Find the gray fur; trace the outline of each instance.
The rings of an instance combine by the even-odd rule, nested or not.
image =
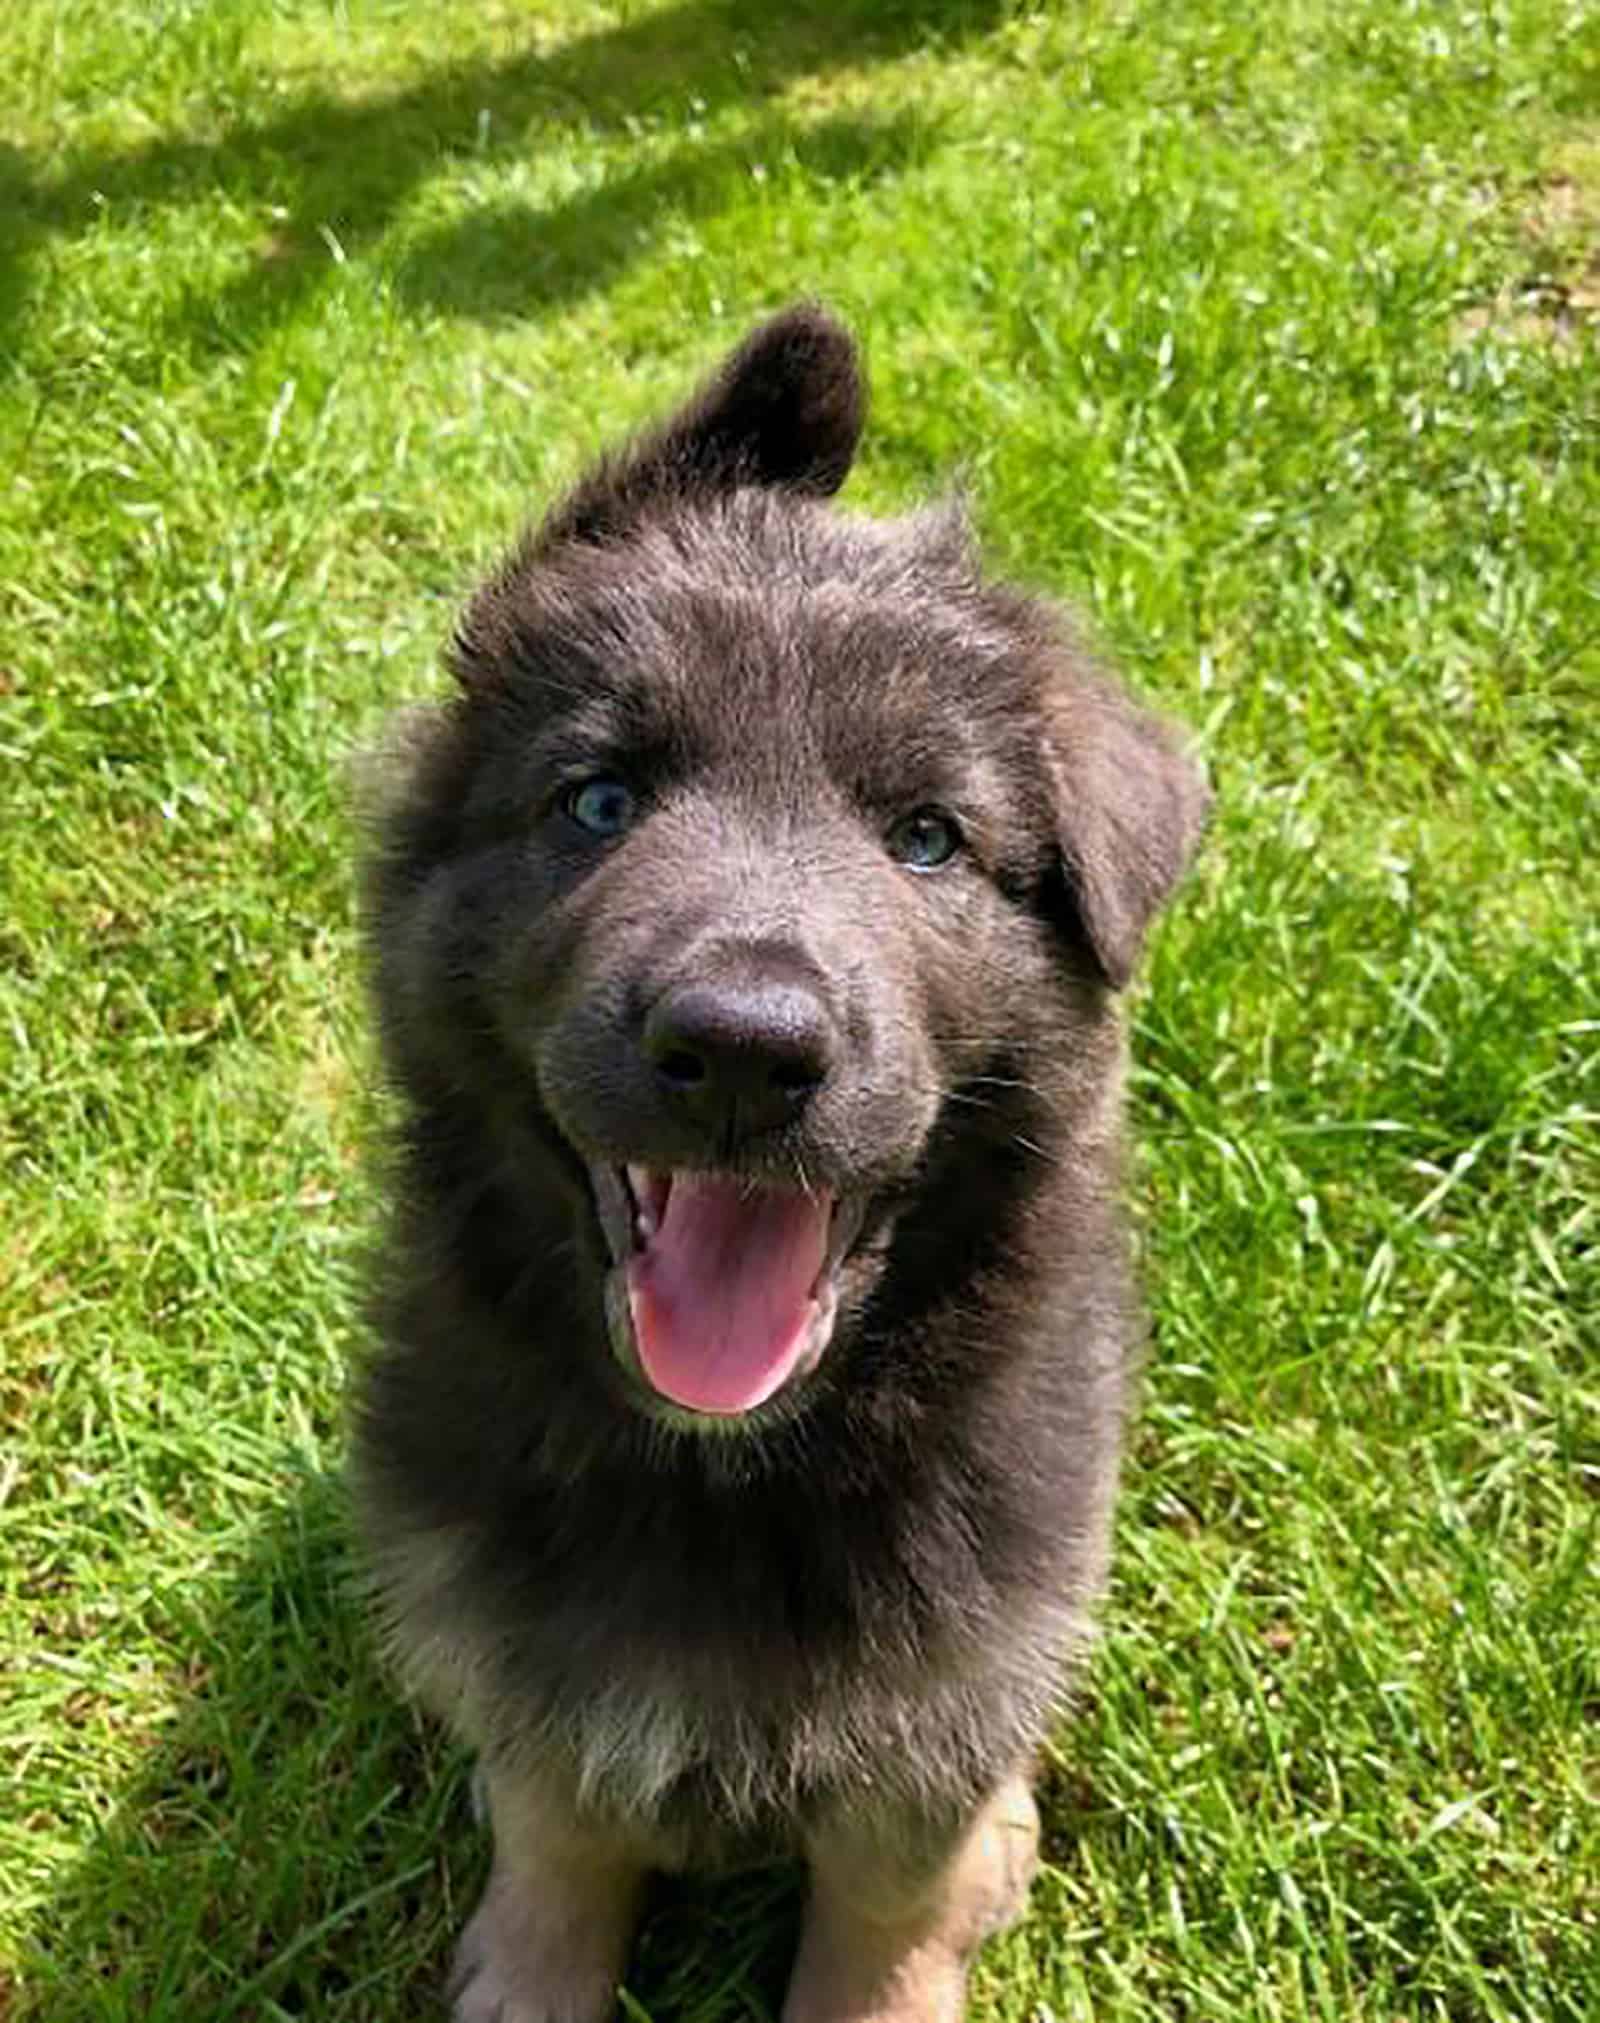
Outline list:
[[[958,513],[865,523],[823,503],[849,466],[865,405],[853,345],[822,312],[802,307],[762,327],[682,413],[587,477],[468,606],[454,652],[460,695],[407,723],[372,779],[379,814],[366,904],[385,1060],[400,1101],[390,1238],[372,1298],[377,1345],[359,1380],[354,1463],[376,1591],[392,1646],[412,1687],[509,1774],[536,1778],[583,1822],[612,1822],[676,1865],[803,1847],[820,1820],[871,1812],[933,1837],[974,1815],[1041,1738],[1104,1577],[1135,1306],[1118,1203],[1122,1034],[1114,995],[1197,840],[1206,790],[1172,736],[1090,663],[1058,613],[983,579]],[[586,1171],[631,1160],[662,1170],[718,1166],[759,1185],[825,1188],[867,1203],[861,1239],[837,1272],[838,1316],[820,1363],[743,1421],[697,1423],[650,1393],[606,1309],[608,1257]],[[647,1009],[688,980],[766,966],[813,994],[833,1051],[792,1124],[709,1138],[640,1051]],[[574,767],[627,776],[642,812],[604,848],[576,832],[557,789]],[[918,874],[884,845],[909,808],[953,809],[966,841],[949,868]]]

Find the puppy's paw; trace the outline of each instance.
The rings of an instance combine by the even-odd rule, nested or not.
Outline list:
[[[997,1789],[936,1866],[898,1867],[882,1860],[882,1841],[852,1837],[848,1821],[813,1848],[813,1887],[781,2023],[963,2023],[968,1962],[984,1939],[1013,1922],[1023,1911],[1037,1863],[1038,1817],[1028,1783],[1019,1775]]]
[[[963,2023],[966,2013],[967,1966],[964,1958],[936,1942],[908,1953],[890,1967],[875,1961],[864,1969],[861,1961],[840,1954],[826,1963],[810,1961],[791,1984],[782,2013],[782,2023]]]
[[[452,2023],[608,2023],[615,2010],[620,1964],[609,1941],[586,1944],[581,1930],[541,1931],[537,1905],[511,1905],[505,1892],[492,1886],[465,1930],[457,1950],[448,1990]]]
[[[979,1821],[964,1875],[965,1904],[970,1946],[1008,1927],[1023,1915],[1038,1866],[1039,1821],[1036,1805],[1027,1782],[1018,1776],[997,1792]]]

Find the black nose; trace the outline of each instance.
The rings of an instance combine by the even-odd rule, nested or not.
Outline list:
[[[668,991],[655,1003],[646,1020],[642,1045],[659,1083],[675,1108],[721,1135],[735,1138],[778,1127],[796,1118],[829,1075],[837,1045],[833,1023],[818,991],[806,980],[771,977],[688,981]]]

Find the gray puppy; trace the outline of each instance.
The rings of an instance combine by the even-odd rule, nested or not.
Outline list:
[[[821,311],[801,306],[759,328],[683,411],[588,475],[469,604],[452,657],[460,693],[411,722],[385,797],[367,891],[378,1015],[400,1106],[392,1224],[373,1300],[378,1347],[359,1377],[355,1471],[370,1559],[392,1645],[412,1686],[480,1751],[495,1836],[494,1870],[455,1965],[457,2023],[595,2023],[610,2014],[646,1872],[800,1854],[811,1888],[784,2023],[933,2023],[960,2017],[972,1949],[1021,1908],[1037,1836],[1026,1772],[1103,1579],[1135,1306],[1117,1201],[1123,1041],[1114,997],[1195,843],[1207,797],[1170,734],[1093,669],[1050,609],[982,580],[957,513],[877,524],[829,510],[855,450],[865,402],[854,345]]]

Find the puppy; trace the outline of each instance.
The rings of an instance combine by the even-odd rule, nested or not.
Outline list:
[[[970,1954],[1023,1904],[1037,1835],[1025,1774],[1103,1581],[1135,1305],[1117,1200],[1123,1045],[1115,998],[1198,836],[1206,790],[1172,736],[1091,666],[1051,609],[982,579],[957,512],[867,522],[829,509],[858,444],[865,394],[850,337],[806,305],[759,327],[686,408],[587,475],[469,603],[452,654],[459,691],[398,739],[368,877],[367,911],[384,1060],[400,1101],[392,1219],[373,1302],[377,1346],[359,1377],[353,1466],[373,1577],[392,1647],[412,1687],[478,1750],[496,1844],[491,1881],[460,1946],[451,1994],[458,2023],[597,2023],[611,2014],[646,1873],[800,1854],[811,1882],[784,2023],[938,2023],[961,2017]]]

